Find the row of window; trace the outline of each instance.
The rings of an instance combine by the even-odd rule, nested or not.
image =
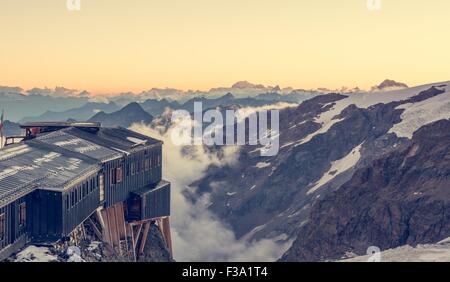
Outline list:
[[[73,189],[72,189],[71,193],[66,195],[66,206],[67,210],[68,210],[73,207],[83,199],[89,195],[98,187],[99,183],[99,176],[92,178],[88,181],[86,181],[81,185]]]
[[[5,213],[1,213],[0,216],[0,241],[3,241],[5,237],[6,229],[6,220]]]
[[[26,225],[26,203],[24,202],[20,204],[19,205],[19,211],[18,209],[19,215],[18,219],[19,227],[20,228],[24,228]],[[0,216],[0,241],[2,241],[5,239],[6,231],[6,217],[5,213],[1,213]]]
[[[26,226],[26,202],[24,202],[19,205],[19,227],[22,228]]]
[[[124,179],[124,173],[128,178],[128,176],[137,174],[145,171],[146,172],[153,168],[157,167],[161,165],[161,158],[159,154],[156,158],[148,158],[144,160],[131,163],[125,166],[125,174],[124,169],[121,165],[120,167],[111,169],[110,174],[110,178],[111,184],[115,184],[122,183]]]

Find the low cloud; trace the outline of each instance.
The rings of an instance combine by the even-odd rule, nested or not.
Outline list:
[[[164,133],[141,124],[135,124],[130,128],[135,131],[164,141],[163,166],[163,177],[172,182],[172,213],[171,218],[174,256],[177,261],[275,261],[287,250],[291,242],[281,244],[273,240],[265,239],[257,241],[249,241],[245,239],[237,239],[234,233],[211,212],[207,208],[209,200],[207,194],[193,203],[184,196],[186,191],[191,191],[196,187],[189,187],[190,184],[204,176],[206,169],[213,164],[221,166],[232,165],[237,159],[239,148],[231,146],[225,147],[219,158],[217,153],[206,152],[201,146],[180,147],[172,144],[171,139],[171,129]]]

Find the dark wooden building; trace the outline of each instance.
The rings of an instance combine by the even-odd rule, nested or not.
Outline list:
[[[122,236],[113,234],[124,233],[123,236],[136,238],[134,225],[156,221],[167,226],[170,213],[170,184],[162,179],[162,142],[123,128],[103,128],[99,123],[28,123],[22,126],[25,130],[24,140],[17,144],[8,145],[0,151],[0,261],[30,242],[54,242],[70,235],[74,229],[94,214],[104,215],[101,221],[110,243],[119,245]],[[126,219],[126,227],[122,233],[120,228],[108,226],[108,214],[111,218],[111,210],[113,216]],[[167,243],[170,247],[170,234],[166,226]]]

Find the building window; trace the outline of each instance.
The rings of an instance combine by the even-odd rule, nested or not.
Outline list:
[[[146,159],[145,162],[145,171],[148,171],[149,170],[150,164],[148,163],[150,163],[149,159]]]
[[[5,213],[1,213],[3,214],[0,214],[0,241],[3,241],[5,239],[6,227],[6,222]]]
[[[162,156],[158,155],[157,160],[158,163],[156,164],[159,166],[161,166],[161,157]]]
[[[116,169],[112,169],[111,168],[110,173],[111,184],[116,184],[117,180]]]
[[[100,193],[99,191],[100,200],[102,203],[105,199],[105,195],[104,182],[104,178],[103,174],[99,176],[99,185]]]
[[[120,167],[116,169],[116,177],[117,183],[121,183],[123,180],[123,171],[122,167]]]
[[[69,210],[70,208],[70,202],[69,197],[70,199],[69,194],[67,194],[66,197],[66,209]]]
[[[135,162],[131,163],[131,174],[134,175],[135,175],[135,163],[133,163]]]
[[[26,203],[24,202],[19,205],[19,227],[24,227],[26,224]]]

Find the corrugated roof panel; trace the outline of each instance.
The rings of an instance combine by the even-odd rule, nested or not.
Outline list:
[[[98,170],[99,162],[117,158],[146,146],[161,143],[160,141],[124,128],[101,128],[97,131],[87,131],[72,127],[40,135],[34,139],[10,146],[0,150],[0,205],[10,200],[21,196],[35,188],[61,189],[69,183],[88,173]]]
[[[45,143],[49,145],[54,145],[73,152],[86,155],[97,160],[101,161],[107,159],[123,156],[116,151],[81,138],[77,136],[73,135],[69,129],[64,129],[39,136],[36,139]]]
[[[78,137],[120,152],[126,152],[130,153],[141,146],[146,145],[158,144],[162,142],[152,138],[121,127],[116,127],[114,128],[100,128],[97,132],[93,133],[84,131],[76,128],[68,128],[66,132],[67,132]]]
[[[69,157],[61,153],[36,147],[26,143],[19,144],[10,146],[4,149],[0,150],[0,204],[6,201],[19,197],[33,189],[38,188],[61,188],[68,182],[78,177],[88,170],[97,169],[96,161],[92,160],[91,162],[73,157]]]

